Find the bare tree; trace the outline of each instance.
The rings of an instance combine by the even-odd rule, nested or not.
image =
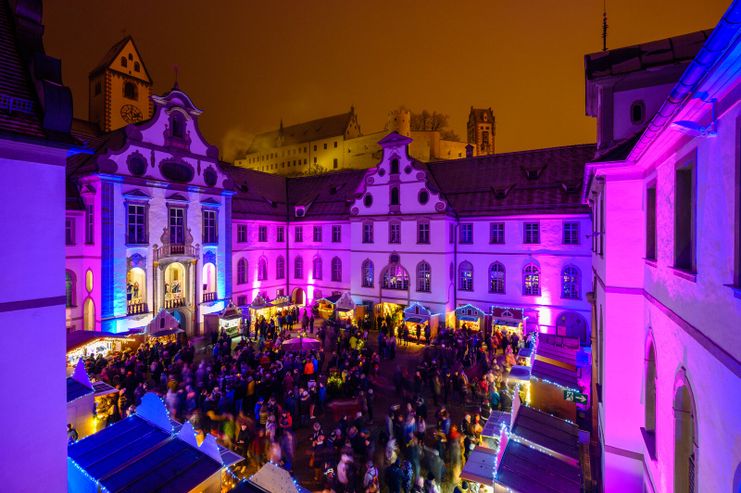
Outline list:
[[[429,111],[425,109],[418,113],[410,111],[410,126],[412,131],[440,131],[442,139],[449,140],[454,140],[459,141],[460,139],[454,131],[449,128],[449,115],[435,111]]]

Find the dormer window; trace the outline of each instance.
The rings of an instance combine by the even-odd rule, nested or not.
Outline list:
[[[124,85],[124,97],[128,99],[134,100],[138,100],[138,94],[137,86],[132,82],[126,82]]]
[[[630,110],[631,123],[635,124],[642,124],[645,119],[645,106],[644,101],[640,100],[632,103]]]
[[[399,160],[395,158],[391,160],[390,169],[390,174],[394,175],[399,174]]]

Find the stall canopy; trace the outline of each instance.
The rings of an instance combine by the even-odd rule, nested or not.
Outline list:
[[[284,469],[270,462],[268,462],[247,481],[272,493],[311,493],[299,485],[297,481]],[[240,491],[250,491],[249,489],[245,489]]]
[[[466,304],[455,309],[456,316],[458,320],[465,321],[477,322],[485,316],[484,312],[478,308],[470,304]]]
[[[579,467],[537,450],[524,443],[513,440],[508,440],[497,468],[495,483],[516,492],[541,493],[577,493],[581,492],[582,479]]]
[[[270,301],[270,305],[276,308],[284,308],[292,305],[292,303],[289,297],[287,296],[277,296],[271,303]]]
[[[537,354],[532,366],[531,376],[541,380],[571,389],[579,390],[578,378],[576,371],[551,364],[547,362],[537,359]]]
[[[424,323],[429,321],[432,315],[432,311],[417,302],[414,302],[410,305],[404,309],[404,318],[405,322],[416,323]]]
[[[577,465],[579,460],[579,438],[577,425],[525,405],[520,405],[516,412],[514,422],[511,428],[511,433],[516,434],[523,442],[547,449],[563,460]]]
[[[497,459],[497,452],[493,449],[477,446],[471,453],[461,472],[461,478],[470,481],[492,487],[493,485],[493,478],[496,467]]]
[[[94,387],[89,378],[85,369],[84,363],[83,359],[79,359],[76,365],[73,375],[67,378],[67,404],[81,397],[95,393]]]
[[[491,312],[492,320],[494,325],[504,325],[514,327],[519,327],[521,323],[525,320],[524,311],[520,308],[514,308],[491,306]]]
[[[168,311],[163,308],[159,312],[148,325],[147,330],[150,335],[155,337],[159,337],[173,334],[178,332],[182,332],[179,321]]]
[[[346,312],[355,310],[356,305],[351,296],[349,292],[344,292],[337,300],[335,304],[337,310],[339,311]]]
[[[272,307],[272,305],[267,301],[263,295],[258,294],[253,300],[249,307],[250,309],[255,310],[259,310]]]
[[[214,438],[208,435],[199,447],[192,427],[188,422],[175,434],[162,400],[153,393],[144,394],[136,413],[68,447],[68,491],[104,491],[112,492],[134,491],[144,493],[163,491],[191,492],[208,480],[220,484],[220,471],[224,466]]]
[[[74,331],[67,334],[66,347],[67,352],[73,351],[94,342],[107,339],[125,339],[133,334],[129,333],[114,333],[91,331]]]

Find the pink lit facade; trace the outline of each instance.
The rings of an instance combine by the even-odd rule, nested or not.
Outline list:
[[[222,310],[231,290],[230,221],[232,192],[228,190],[228,178],[219,167],[217,150],[202,139],[196,123],[200,113],[185,93],[176,88],[162,97],[152,96],[155,113],[151,120],[97,136],[99,148],[94,154],[71,157],[68,167],[69,182],[66,250],[67,330],[119,332],[145,327],[161,309],[170,310],[189,335],[200,334],[204,315]],[[84,124],[76,122],[76,132],[80,135]]]
[[[694,62],[673,60],[666,67],[620,75],[619,82],[610,75],[587,78],[588,112],[598,118],[598,161],[587,165],[586,192],[594,217],[593,271],[594,281],[594,356],[597,426],[602,452],[603,491],[689,492],[694,491],[739,491],[741,452],[738,439],[741,434],[741,400],[738,395],[741,372],[741,266],[739,262],[741,209],[740,184],[741,115],[738,72],[741,62],[738,29],[741,10],[735,2],[714,32],[689,35],[673,46],[704,45]],[[631,127],[636,103],[648,110],[638,129]],[[674,84],[666,85],[667,76],[675,74]],[[717,121],[713,123],[713,99]]]
[[[540,324],[542,331],[566,333],[589,340],[590,305],[587,299],[591,264],[589,211],[579,200],[582,166],[593,154],[594,146],[579,146],[423,164],[408,157],[411,139],[392,132],[380,142],[384,155],[377,167],[302,178],[285,178],[229,166],[235,185],[232,254],[233,300],[243,307],[260,294],[270,299],[285,295],[300,303],[309,303],[323,296],[349,292],[356,303],[387,303],[405,307],[417,302],[455,327],[454,308],[470,303],[488,314],[493,306],[524,307]],[[552,204],[539,203],[535,186],[552,188]],[[475,166],[494,176],[487,187],[475,179]],[[525,286],[525,271],[535,283],[530,291]],[[464,181],[449,179],[448,173],[470,177]],[[475,203],[464,202],[469,195],[479,197]],[[564,291],[564,272],[571,274]],[[567,177],[575,179],[575,188]]]

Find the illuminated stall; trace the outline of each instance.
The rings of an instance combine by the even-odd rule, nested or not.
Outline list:
[[[316,313],[318,314],[320,318],[325,319],[325,320],[331,318],[334,314],[337,301],[341,298],[339,294],[334,295],[320,298],[316,300],[314,304],[316,309]]]
[[[82,359],[78,359],[73,375],[67,378],[66,382],[67,388],[67,423],[71,425],[77,432],[80,439],[93,433],[96,431],[95,426],[94,412],[95,406],[95,390],[88,376]]]
[[[269,320],[275,312],[274,306],[262,295],[258,294],[249,306],[250,319],[254,324],[261,317]]]
[[[338,319],[343,320],[349,320],[353,321],[355,318],[355,313],[356,305],[351,296],[349,292],[344,292],[335,303],[335,312]]]
[[[549,412],[561,418],[573,421],[576,420],[577,410],[577,404],[586,405],[588,401],[587,395],[581,391],[577,375],[577,368],[564,362],[557,361],[550,358],[546,359],[540,358],[536,351],[536,356],[532,366],[529,399],[529,404],[536,408]]]
[[[147,333],[149,336],[158,338],[174,336],[178,333],[183,332],[179,322],[172,313],[163,308],[152,320],[147,327]]]
[[[522,336],[527,318],[524,314],[524,310],[521,308],[515,308],[492,306],[490,311],[491,315],[491,323],[492,331],[496,331],[498,330],[504,333],[516,332],[518,335]]]
[[[403,310],[404,323],[409,331],[413,338],[421,339],[425,333],[426,326],[430,326],[430,338],[437,337],[439,325],[439,314],[433,314],[431,310],[417,302],[413,302],[410,306]],[[417,326],[422,330],[418,334]]]
[[[480,309],[470,304],[466,304],[455,309],[456,325],[457,328],[467,328],[471,330],[479,330],[483,329],[486,314]]]
[[[140,342],[133,333],[121,333],[121,334],[90,331],[75,331],[67,334],[67,349],[66,353],[67,365],[71,367],[75,365],[80,358],[86,358],[98,356],[105,356],[111,353],[117,353],[122,351],[127,348],[137,346]]]
[[[317,299],[314,304],[316,312],[320,317],[326,320],[334,316],[340,320],[354,320],[356,305],[348,291],[343,293],[335,293],[330,296]]]

